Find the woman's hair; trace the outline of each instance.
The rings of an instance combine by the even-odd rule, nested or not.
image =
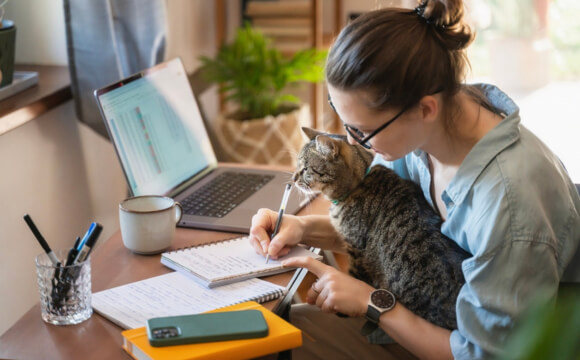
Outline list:
[[[448,103],[461,87],[468,62],[464,49],[470,44],[474,37],[469,27],[462,22],[463,14],[463,5],[461,0],[424,0],[415,10],[387,8],[364,13],[349,24],[342,30],[329,52],[326,67],[326,78],[329,85],[345,91],[365,90],[370,96],[369,108],[380,110],[392,107],[405,108],[417,104],[423,96],[442,92],[444,101]]]

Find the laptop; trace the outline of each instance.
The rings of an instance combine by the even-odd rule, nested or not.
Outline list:
[[[240,168],[218,164],[196,100],[190,86],[187,73],[180,59],[176,58],[160,64],[93,92],[125,175],[131,194],[135,196],[155,194],[169,196],[180,202],[184,208],[184,215],[177,226],[244,233],[249,231],[252,216],[262,207],[278,211],[283,196],[285,185],[291,181],[291,173],[254,168]],[[286,213],[295,214],[309,199],[300,200],[297,191],[293,191],[286,207]],[[227,191],[236,188],[236,195],[221,196]],[[214,186],[225,179],[226,183]],[[216,211],[216,204],[222,204]],[[244,186],[251,188],[237,189]]]

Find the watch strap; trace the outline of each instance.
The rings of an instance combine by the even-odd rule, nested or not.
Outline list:
[[[367,320],[363,326],[360,331],[360,334],[364,336],[368,336],[369,335],[378,328],[378,324],[373,322],[369,320]]]
[[[382,312],[380,311],[376,308],[370,305],[368,305],[366,316],[367,320],[376,324],[378,324]]]

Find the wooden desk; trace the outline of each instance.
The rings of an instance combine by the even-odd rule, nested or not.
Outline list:
[[[58,326],[47,324],[41,319],[39,302],[14,325],[0,337],[0,358],[5,359],[108,359],[132,359],[122,348],[122,329],[95,312],[90,319],[78,325]],[[160,263],[160,255],[146,256],[133,254],[123,246],[120,232],[117,232],[91,255],[92,277],[92,288],[95,292],[169,272],[172,271]],[[222,239],[233,234],[217,232],[178,228],[173,247],[175,248]],[[299,215],[327,213],[328,203],[320,196],[302,210]],[[265,278],[267,280],[283,285],[287,285],[294,272],[290,272]],[[281,300],[277,300],[264,304],[272,310]]]

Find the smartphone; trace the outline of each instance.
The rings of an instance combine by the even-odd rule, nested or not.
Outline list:
[[[239,311],[232,311],[165,317],[154,318],[147,320],[147,332],[150,345],[156,347],[207,342],[254,338],[263,337],[267,336],[269,332],[267,324],[262,313],[258,310],[243,310]]]

